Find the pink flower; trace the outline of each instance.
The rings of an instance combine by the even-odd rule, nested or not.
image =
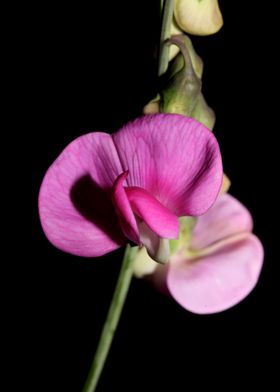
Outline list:
[[[60,249],[79,256],[96,257],[112,251],[130,241],[146,247],[151,257],[160,262],[166,262],[169,257],[169,239],[177,238],[179,234],[179,217],[185,215],[197,216],[207,211],[214,202],[220,190],[222,179],[222,166],[219,148],[216,140],[206,127],[194,120],[181,115],[167,114],[158,114],[151,116],[145,116],[130,123],[113,135],[99,132],[90,133],[75,140],[66,148],[48,170],[42,184],[39,197],[39,211],[43,229],[50,242]]]
[[[204,215],[199,217],[193,232],[190,243],[184,242],[171,257],[170,262],[165,266],[157,266],[151,259],[146,272],[153,273],[152,280],[161,290],[166,290],[181,306],[194,313],[203,314],[219,312],[234,306],[248,295],[257,283],[262,266],[264,253],[262,245],[258,238],[252,233],[252,219],[248,210],[238,201],[228,194],[221,195],[212,208]],[[136,273],[140,276],[139,264]],[[142,269],[142,276],[146,273]]]

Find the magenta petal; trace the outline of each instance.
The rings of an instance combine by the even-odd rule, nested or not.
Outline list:
[[[134,215],[128,198],[125,190],[123,186],[123,183],[126,179],[128,175],[128,170],[119,176],[116,180],[113,187],[112,198],[117,214],[119,218],[119,222],[123,232],[129,239],[137,244],[140,244],[140,239],[139,232],[136,220]]]
[[[219,312],[227,309],[238,303],[247,296],[254,287],[258,279],[263,261],[263,249],[261,244],[257,237],[250,233],[247,238],[237,243],[225,247],[219,252],[194,261],[189,261],[183,258],[183,253],[176,255],[169,265],[167,276],[167,285],[171,294],[178,303],[186,309],[194,313],[203,314]]]
[[[126,193],[128,197],[131,207],[135,214],[143,220],[150,229],[160,237],[164,238],[173,239],[178,238],[179,232],[179,222],[178,217],[161,204],[157,199],[153,197],[150,193],[143,189],[136,187],[126,188]]]
[[[178,216],[187,215],[199,215],[205,212],[214,202],[219,192],[222,181],[222,167],[220,151],[216,140],[212,133],[199,122],[181,115],[171,114],[156,114],[158,115],[145,116],[130,123],[117,132],[113,137],[124,170],[129,170],[129,176],[127,180],[128,186],[137,186],[145,189],[158,199],[162,204]]]
[[[126,242],[117,222],[117,218],[108,191],[112,186],[114,180],[122,171],[118,156],[114,145],[111,136],[104,133],[91,133],[77,139],[69,144],[48,170],[41,186],[39,197],[39,212],[43,229],[48,239],[58,248],[67,252],[80,256],[93,257],[102,255],[117,248]]]
[[[199,249],[209,245],[215,242],[223,239],[229,236],[243,232],[248,232],[252,231],[253,224],[251,214],[239,201],[229,194],[222,194],[212,207],[207,212],[207,213],[199,217],[193,233],[191,243],[193,248]]]

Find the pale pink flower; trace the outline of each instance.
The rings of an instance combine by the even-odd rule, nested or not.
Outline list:
[[[262,245],[258,238],[252,233],[252,218],[248,210],[237,200],[228,194],[220,196],[211,209],[205,214],[199,217],[190,240],[183,237],[181,243],[170,259],[169,263],[164,266],[160,266],[143,254],[136,261],[136,275],[140,277],[147,275],[159,289],[170,295],[184,308],[194,313],[203,314],[219,312],[234,306],[246,297],[256,285],[262,267],[264,254]],[[139,261],[142,263],[140,268]]]

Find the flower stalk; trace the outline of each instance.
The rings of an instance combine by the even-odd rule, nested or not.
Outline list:
[[[83,392],[94,392],[98,382],[110,349],[112,342],[120,317],[130,285],[133,274],[133,261],[137,251],[138,251],[138,247],[132,247],[127,244],[124,255],[118,279],[106,320],[104,325],[95,355],[84,387]]]

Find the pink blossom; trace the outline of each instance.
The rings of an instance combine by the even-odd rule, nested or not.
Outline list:
[[[263,248],[261,242],[252,232],[252,218],[248,210],[238,201],[227,193],[220,196],[211,209],[205,214],[199,217],[191,238],[190,243],[185,242],[172,256],[169,263],[164,266],[148,265],[147,270],[151,275],[153,282],[162,290],[166,290],[181,306],[194,313],[203,314],[219,312],[227,309],[238,303],[248,295],[257,283],[263,262]],[[150,258],[150,263],[154,263]]]
[[[220,190],[222,179],[222,166],[220,152],[216,139],[208,129],[193,119],[173,114],[158,114],[140,118],[128,124],[112,135],[100,132],[94,132],[80,137],[68,145],[47,171],[42,184],[39,197],[39,211],[43,229],[50,242],[60,249],[79,256],[96,257],[112,251],[130,241],[138,245],[145,245],[151,257],[164,263],[168,257],[168,239],[178,238],[179,230],[179,222],[178,217],[186,215],[197,216],[207,211],[214,202]]]

